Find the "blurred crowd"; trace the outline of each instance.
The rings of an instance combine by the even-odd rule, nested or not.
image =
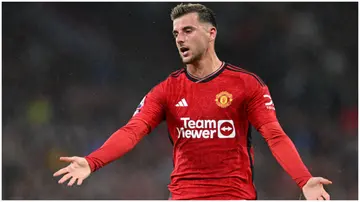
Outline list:
[[[53,172],[66,165],[58,160],[59,156],[73,155],[84,156],[99,147],[115,131],[129,120],[143,96],[155,85],[166,78],[171,72],[183,67],[172,36],[172,23],[169,16],[171,8],[177,3],[10,3],[2,3],[2,167],[2,199],[167,199],[169,195],[167,188],[172,167],[172,149],[165,124],[161,124],[158,128],[146,137],[130,152],[120,159],[93,174],[82,186],[69,188],[65,185],[57,184],[58,178],[52,178]],[[357,3],[204,3],[215,11],[219,25],[216,47],[220,59],[258,74],[269,86],[276,108],[278,118],[285,131],[294,142],[304,162],[314,176],[323,176],[333,181],[333,185],[326,187],[333,199],[358,199],[358,7]],[[260,134],[256,131],[252,133],[255,152],[255,182],[259,199],[298,199],[301,191],[277,163]]]

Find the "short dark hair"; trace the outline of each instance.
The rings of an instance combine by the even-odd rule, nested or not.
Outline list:
[[[216,18],[215,14],[212,10],[201,4],[196,3],[198,4],[186,3],[188,4],[181,3],[173,8],[171,12],[171,18],[172,22],[173,20],[178,18],[189,13],[198,13],[199,19],[199,21],[204,22],[210,23],[211,24],[215,27],[217,27]]]

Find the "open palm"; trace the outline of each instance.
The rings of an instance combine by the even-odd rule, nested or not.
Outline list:
[[[59,170],[52,175],[55,176],[65,175],[57,182],[61,184],[65,182],[70,179],[68,186],[72,186],[77,180],[77,185],[81,185],[84,179],[85,179],[91,174],[91,170],[89,165],[85,158],[75,156],[71,157],[60,157],[61,162],[62,161],[68,162],[71,164]]]
[[[305,185],[304,184],[303,191],[304,195],[307,200],[330,200],[330,196],[325,190],[323,186],[324,185],[332,184],[332,182],[328,180],[321,177],[311,177]]]

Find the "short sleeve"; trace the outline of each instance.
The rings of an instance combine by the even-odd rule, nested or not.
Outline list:
[[[268,88],[258,77],[254,78],[249,79],[247,88],[248,96],[247,111],[248,119],[253,126],[258,129],[264,124],[277,121],[276,113],[275,111],[275,107]]]
[[[163,82],[151,89],[151,90],[148,94],[144,96],[133,115],[133,119],[139,119],[145,122],[150,128],[150,130],[152,130],[164,120],[165,116],[165,107],[166,99],[164,91]]]

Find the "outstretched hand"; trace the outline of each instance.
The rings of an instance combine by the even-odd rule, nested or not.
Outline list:
[[[53,174],[54,177],[62,175],[64,176],[57,183],[61,184],[65,182],[70,179],[70,180],[67,185],[72,186],[77,180],[77,185],[81,185],[84,179],[85,179],[91,174],[91,170],[89,165],[86,159],[82,157],[72,156],[74,157],[60,157],[60,160],[63,161],[70,163],[70,165],[59,170]]]
[[[303,186],[302,190],[304,195],[307,200],[330,200],[330,196],[325,190],[323,186],[324,185],[328,185],[333,183],[329,180],[321,177],[313,177],[308,180],[308,182]]]

